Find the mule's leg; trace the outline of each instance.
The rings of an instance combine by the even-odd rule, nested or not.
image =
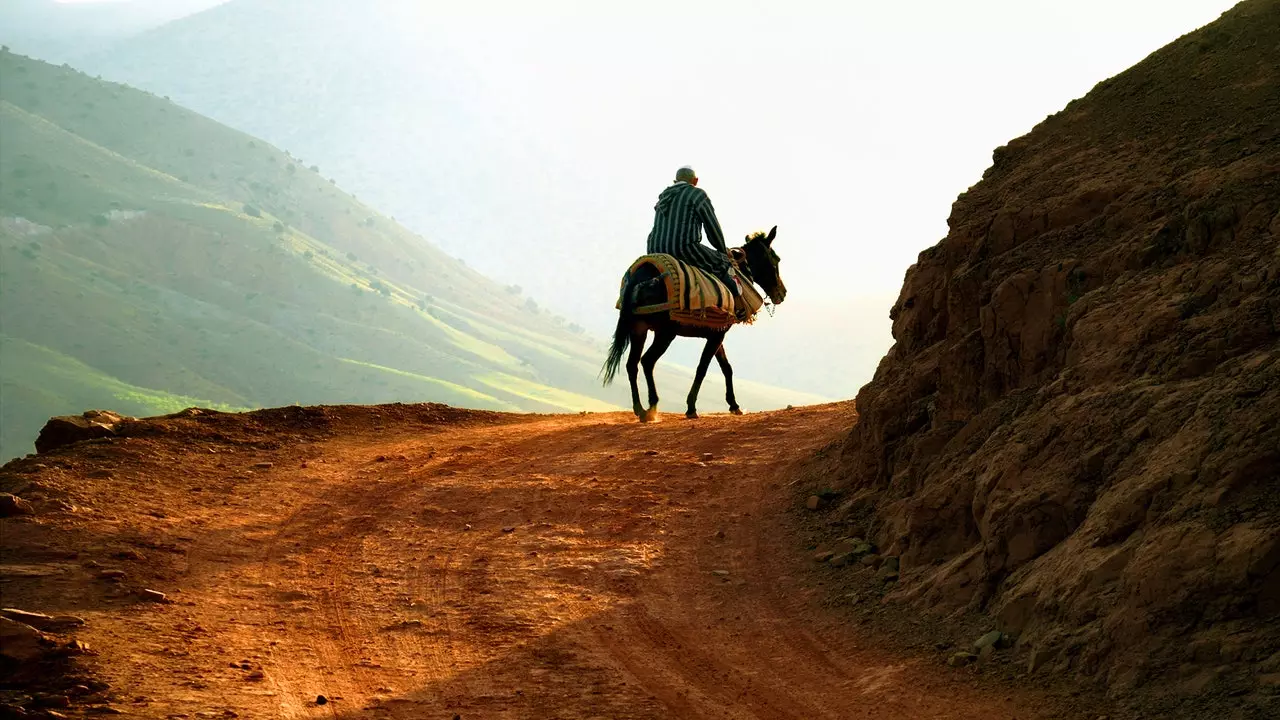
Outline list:
[[[726,399],[730,412],[735,415],[742,415],[743,413],[736,401],[733,383],[733,370],[727,358],[727,355],[722,343],[715,352],[715,356],[724,377],[726,388]]]
[[[656,331],[654,342],[648,351],[644,354],[642,363],[649,393],[648,397],[649,405],[646,415],[646,421],[651,421],[657,418],[659,399],[653,374],[657,362],[666,351],[676,336],[674,332],[664,331]]]
[[[638,384],[638,375],[640,363],[648,333],[648,329],[632,327],[630,342],[629,355],[626,365],[633,402],[633,411],[641,422],[647,421],[645,411],[640,399]]]
[[[687,399],[687,406],[686,419],[697,419],[696,401],[711,360],[716,351],[722,345],[723,333],[708,338],[697,367],[694,380]]]

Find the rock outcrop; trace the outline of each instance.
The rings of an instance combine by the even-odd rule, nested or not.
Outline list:
[[[35,442],[37,453],[43,454],[55,449],[80,441],[114,436],[121,422],[131,419],[110,411],[90,410],[78,416],[60,416],[51,418],[42,429]]]
[[[990,613],[1036,665],[1091,676],[1117,692],[1154,679],[1197,692],[1221,683],[1247,684],[1280,670],[1280,306],[1280,1],[1247,0],[1205,28],[1179,39],[994,152],[992,167],[953,206],[946,239],[919,255],[891,312],[895,344],[856,399],[860,418],[844,447],[842,465],[850,497],[838,511],[901,564],[897,598],[942,612],[967,608]]]

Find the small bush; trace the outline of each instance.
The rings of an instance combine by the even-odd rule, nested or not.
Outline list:
[[[183,151],[183,154],[187,157],[194,157],[196,151],[192,148],[188,148]]]
[[[261,218],[262,216],[260,209],[252,205],[246,204],[244,206],[244,213],[249,216],[257,218]]]
[[[98,227],[106,227],[109,223],[109,219],[105,215],[101,214],[96,214],[91,219],[91,224]]]
[[[285,229],[285,225],[279,221],[275,221],[273,224],[273,230],[278,233],[283,233]]]
[[[318,165],[311,165],[309,169],[313,172],[317,173],[321,170],[320,169]]]
[[[354,262],[358,260],[357,256],[351,252],[346,252],[346,258],[350,261]]]

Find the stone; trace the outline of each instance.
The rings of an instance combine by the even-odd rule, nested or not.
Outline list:
[[[1027,668],[1029,673],[1033,673],[1053,661],[1057,653],[1052,651],[1050,648],[1038,647],[1031,650],[1028,657],[1028,663]]]
[[[709,462],[715,459],[714,453],[703,453],[701,456],[702,461]]]
[[[65,708],[71,705],[70,698],[62,694],[44,694],[35,696],[35,704],[40,707],[51,708]]]
[[[512,533],[517,529],[513,526],[507,526],[502,528],[502,532],[505,533]]]
[[[852,563],[855,559],[851,553],[842,553],[830,557],[829,564],[834,567],[843,567]]]
[[[125,713],[118,709],[108,705],[99,705],[87,707],[87,712],[94,714],[105,715],[122,715]]]
[[[998,630],[994,630],[985,634],[976,640],[972,646],[976,652],[988,647],[995,648],[1002,645],[1003,633]]]
[[[35,509],[28,501],[8,493],[0,493],[0,518],[35,514]]]
[[[256,469],[270,469],[274,467],[274,463],[270,462],[259,462],[252,465]]]
[[[42,613],[31,612],[13,608],[2,608],[0,612],[0,617],[5,617],[11,620],[23,623],[42,631],[55,631],[72,627],[84,626],[85,622],[82,618],[69,615],[50,616]]]
[[[831,560],[835,553],[829,550],[827,551],[820,551],[813,556],[815,562],[822,563]]]
[[[899,570],[895,567],[885,562],[880,568],[877,573],[877,578],[883,581],[888,582],[896,581],[899,577]]]
[[[948,666],[953,667],[963,667],[969,665],[978,660],[978,656],[972,653],[963,651],[952,654],[947,661]]]
[[[140,592],[141,597],[145,600],[152,602],[164,604],[168,604],[172,603],[165,593],[150,589],[142,589]]]
[[[256,670],[249,673],[245,676],[247,680],[252,681],[261,681],[265,679],[265,673],[260,670]]]
[[[656,456],[660,453],[656,450],[647,450],[643,453],[647,456]]]
[[[870,554],[864,555],[859,562],[865,566],[873,568],[878,568],[881,564],[883,560],[881,556],[871,552]]]
[[[36,454],[44,454],[58,448],[82,441],[115,436],[121,423],[132,419],[108,411],[90,410],[79,416],[60,416],[51,418],[41,430],[35,442]]]
[[[810,510],[816,510],[820,507],[821,503],[821,498],[816,495],[812,495],[807,498],[806,503],[806,508]]]
[[[116,569],[107,569],[99,572],[96,576],[100,579],[118,581],[125,578],[127,574],[124,570]]]
[[[900,558],[896,556],[887,556],[883,558],[882,567],[891,569],[896,573],[900,568]]]
[[[329,701],[327,697],[322,694],[317,696],[315,703],[318,705],[326,705]]]
[[[0,617],[0,658],[22,663],[30,662],[38,659],[51,651],[53,645],[41,632],[27,624],[15,621],[4,617]]]

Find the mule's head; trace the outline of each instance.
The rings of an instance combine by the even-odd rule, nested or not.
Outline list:
[[[742,249],[751,280],[764,290],[775,305],[784,302],[787,290],[779,272],[780,257],[772,250],[772,244],[776,236],[777,227],[775,226],[767,233],[757,232],[747,236]]]

